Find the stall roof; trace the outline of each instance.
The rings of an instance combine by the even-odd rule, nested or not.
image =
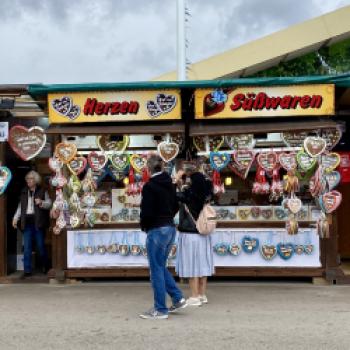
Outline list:
[[[157,82],[153,81],[141,82],[111,83],[93,83],[71,84],[29,84],[28,89],[29,93],[33,96],[45,95],[49,93],[60,92],[73,92],[96,91],[121,90],[139,90],[185,88],[193,89],[198,88],[215,88],[237,86],[274,86],[285,85],[308,84],[322,84],[331,83],[341,87],[350,87],[350,73],[338,75],[314,76],[292,77],[247,78],[215,80],[181,81],[161,81]]]

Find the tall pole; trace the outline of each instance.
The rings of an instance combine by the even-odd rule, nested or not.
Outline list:
[[[177,80],[182,81],[186,81],[186,46],[185,23],[185,0],[177,0]]]

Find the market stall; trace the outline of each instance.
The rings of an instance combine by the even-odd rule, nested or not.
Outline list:
[[[51,172],[50,186],[54,193],[54,207],[51,213],[52,251],[53,267],[49,277],[62,278],[136,276],[148,276],[148,266],[145,248],[145,235],[138,226],[140,193],[149,176],[145,167],[147,156],[152,153],[159,153],[166,163],[166,170],[171,174],[185,162],[199,162],[204,173],[213,180],[215,195],[213,203],[217,213],[218,226],[212,237],[216,276],[327,277],[331,280],[339,274],[336,219],[334,214],[341,203],[341,193],[336,189],[340,179],[338,168],[340,157],[334,150],[345,129],[344,122],[334,120],[336,95],[334,84],[311,84],[274,86],[239,84],[232,81],[219,82],[201,82],[148,84],[33,86],[30,91],[34,95],[47,96],[47,108],[49,115],[49,126],[43,134],[53,139],[51,156],[48,162]],[[175,244],[169,257],[169,265],[175,265],[177,248]],[[40,131],[36,138],[42,143]]]

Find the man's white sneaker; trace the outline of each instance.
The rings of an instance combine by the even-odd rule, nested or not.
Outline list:
[[[199,296],[199,298],[202,304],[208,304],[208,300],[206,296],[207,295],[201,295],[203,296]]]
[[[201,303],[200,298],[191,297],[187,299],[187,305],[190,306],[202,306],[202,301]]]

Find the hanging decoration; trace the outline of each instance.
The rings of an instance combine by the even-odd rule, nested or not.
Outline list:
[[[289,260],[293,255],[294,251],[294,247],[292,243],[281,243],[277,244],[277,252],[280,257],[284,260]]]
[[[0,195],[4,194],[12,178],[12,174],[9,168],[5,166],[0,166]]]
[[[304,148],[307,153],[311,157],[316,157],[320,155],[325,151],[326,147],[326,142],[322,137],[314,136],[310,136],[305,138],[304,143]]]
[[[157,148],[159,156],[163,159],[163,161],[167,163],[175,159],[179,152],[179,145],[174,142],[167,141],[163,141],[158,144]]]
[[[195,147],[198,152],[203,152],[207,151],[207,147],[206,145],[208,141],[208,151],[217,152],[223,145],[225,141],[225,140],[224,136],[215,136],[211,137],[205,136],[197,136],[193,137],[193,143]]]
[[[76,175],[80,175],[85,169],[87,164],[87,160],[85,157],[81,156],[75,156],[74,158],[67,163],[67,167],[71,173],[72,174]]]
[[[248,175],[255,158],[255,153],[251,150],[248,149],[244,150],[239,150],[235,152],[232,156],[232,160],[229,164],[230,169],[237,175],[243,179],[246,179]]]
[[[272,201],[277,201],[282,197],[283,193],[283,183],[280,178],[280,173],[279,175],[280,168],[281,167],[277,166],[273,169],[272,174],[272,181],[270,189],[270,195],[269,200]]]
[[[55,155],[62,163],[67,164],[72,160],[73,160],[77,153],[77,148],[75,144],[71,143],[60,143],[56,145],[55,151]]]
[[[46,135],[44,129],[38,126],[31,127],[30,129],[20,125],[14,125],[9,131],[8,141],[12,149],[22,160],[27,161],[36,157],[42,151],[46,144]]]
[[[226,153],[211,152],[209,157],[211,168],[214,170],[212,175],[213,189],[214,194],[221,194],[225,192],[224,184],[222,183],[220,175],[220,171],[222,170],[229,164],[230,160],[230,155]]]
[[[283,152],[279,154],[279,162],[282,168],[287,171],[291,171],[296,169],[297,167],[296,153],[292,152],[288,153]]]
[[[266,173],[264,169],[260,166],[258,166],[256,172],[255,180],[252,187],[252,193],[255,194],[263,194],[261,195],[268,194],[270,191],[270,185],[266,178]]]
[[[252,149],[254,148],[256,142],[254,138],[254,134],[240,134],[242,135],[226,136],[225,139],[226,143],[229,147],[229,148],[233,150]]]
[[[121,140],[120,141],[118,137],[115,137],[115,141],[112,135],[101,135],[96,137],[96,143],[99,148],[103,153],[120,152],[124,152],[129,145],[130,141],[130,137],[126,135],[122,136]]]
[[[259,240],[258,238],[254,238],[250,236],[245,236],[242,238],[242,242],[241,245],[244,252],[250,254],[254,253],[259,247]]]
[[[110,161],[112,165],[116,170],[121,171],[122,171],[126,170],[130,163],[129,162],[129,155],[124,153],[120,154],[117,153],[113,153],[113,154],[109,156]]]
[[[88,154],[88,161],[89,165],[92,170],[97,172],[102,171],[105,167],[108,161],[108,159],[106,155],[102,153],[103,154],[93,151]]]

